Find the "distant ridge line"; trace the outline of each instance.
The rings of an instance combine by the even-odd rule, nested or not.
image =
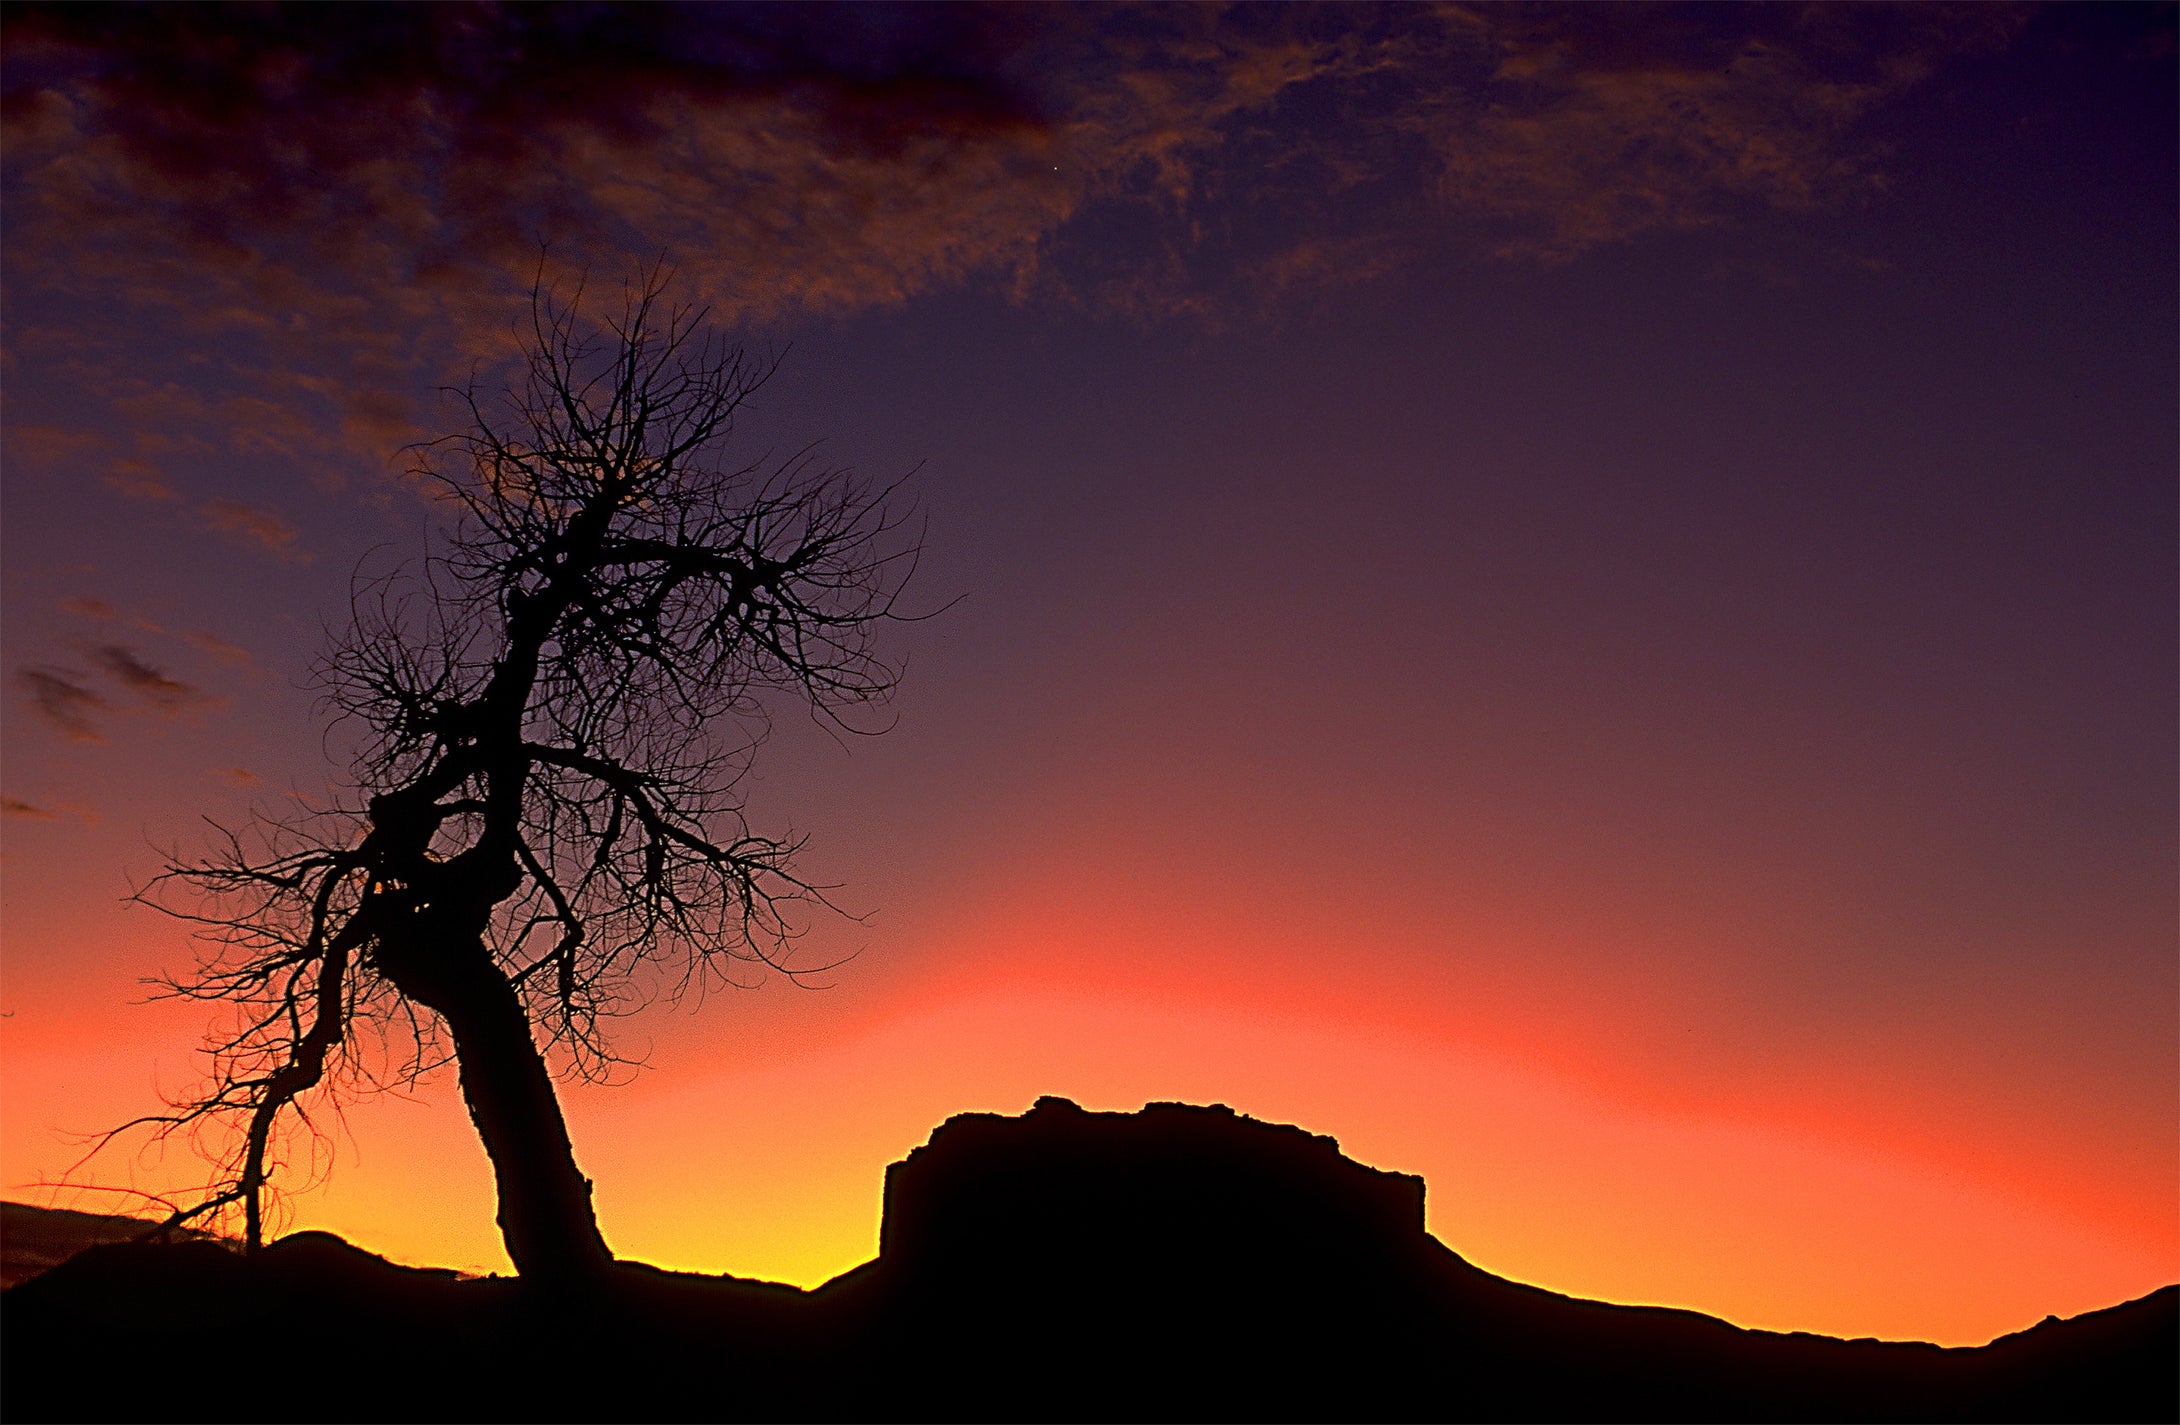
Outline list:
[[[1751,1330],[1683,1309],[1588,1302],[1497,1278],[1468,1263],[1423,1230],[1423,1180],[1350,1161],[1333,1138],[1211,1107],[1159,1102],[1134,1113],[1094,1112],[1048,1097],[1022,1115],[960,1114],[887,1171],[879,1257],[814,1290],[624,1266],[601,1296],[549,1297],[517,1281],[397,1267],[324,1233],[296,1233],[249,1260],[207,1243],[98,1245],[6,1294],[0,1408],[9,1419],[175,1418],[281,1418],[300,1400],[327,1400],[331,1418],[382,1419],[912,1419],[2171,1420],[2180,1414],[2180,1287],[1966,1348]],[[157,1360],[186,1320],[220,1320],[240,1343],[308,1321],[325,1342],[402,1341],[398,1359],[374,1360],[369,1394],[334,1402],[315,1385],[316,1356],[236,1358],[247,1392],[200,1378],[114,1372],[114,1359]]]

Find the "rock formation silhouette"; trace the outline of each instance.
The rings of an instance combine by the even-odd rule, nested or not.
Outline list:
[[[1968,1349],[1748,1331],[1693,1312],[1603,1305],[1511,1283],[1476,1269],[1424,1232],[1422,1180],[1352,1163],[1331,1139],[1216,1109],[1156,1103],[1137,1113],[1099,1113],[1047,1098],[1023,1116],[960,1115],[888,1172],[880,1256],[815,1291],[624,1265],[601,1291],[557,1296],[528,1283],[398,1268],[322,1233],[296,1233],[248,1261],[211,1243],[100,1245],[4,1296],[8,1369],[0,1401],[7,1419],[586,1419],[647,1418],[2171,1420],[2180,1409],[2180,1288]]]

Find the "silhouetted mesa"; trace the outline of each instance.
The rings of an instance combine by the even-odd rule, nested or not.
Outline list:
[[[5,1296],[8,1369],[0,1403],[10,1421],[43,1418],[1175,1418],[2172,1420],[2180,1410],[2180,1288],[1967,1350],[1747,1331],[1695,1313],[1579,1301],[1504,1281],[1473,1268],[1424,1232],[1422,1180],[1350,1162],[1331,1139],[1215,1109],[1156,1103],[1137,1113],[1095,1113],[1046,1098],[1024,1116],[961,1115],[888,1172],[880,1257],[815,1291],[625,1266],[604,1296],[568,1301],[504,1280],[467,1281],[393,1266],[318,1233],[287,1238],[251,1261],[209,1245],[98,1247]]]
[[[958,1115],[887,1173],[880,1257],[891,1269],[930,1277],[984,1275],[995,1287],[1023,1274],[1098,1277],[1122,1265],[1158,1262],[1166,1291],[1204,1288],[1224,1293],[1239,1275],[1354,1270],[1412,1246],[1424,1233],[1422,1178],[1365,1167],[1342,1156],[1334,1139],[1238,1116],[1231,1109],[1155,1102],[1136,1114],[1088,1113],[1066,1099],[1046,1097],[1019,1119],[986,1114]]]

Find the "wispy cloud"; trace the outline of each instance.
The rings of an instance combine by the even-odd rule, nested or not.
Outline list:
[[[2018,7],[1870,7],[1774,6],[1723,14],[1610,7],[1508,8],[1479,12],[1493,57],[1492,71],[1466,107],[1435,106],[1420,124],[1440,164],[1439,193],[1451,209],[1504,223],[1501,256],[1565,260],[1585,250],[1654,230],[1684,230],[1729,224],[1762,209],[1803,212],[1876,192],[1882,176],[1874,148],[1853,138],[1859,120],[1922,78],[1949,52],[2004,42],[2024,19]]]
[[[224,768],[215,769],[213,775],[219,780],[231,786],[242,788],[258,785],[262,780],[258,775],[247,768],[236,766]]]
[[[15,683],[43,719],[71,741],[90,744],[106,743],[104,719],[127,713],[133,705],[171,717],[222,701],[207,691],[152,664],[127,645],[107,642],[87,650],[97,673],[92,675],[48,664],[19,669]],[[92,677],[102,677],[125,701],[94,685]]]
[[[1590,7],[1295,7],[929,12],[919,27],[877,26],[795,10],[571,10],[545,25],[524,11],[427,7],[361,14],[316,8],[129,12],[30,10],[15,23],[12,49],[37,56],[44,83],[27,86],[9,121],[38,221],[163,249],[182,266],[131,272],[147,298],[184,273],[205,317],[235,332],[371,333],[378,359],[405,360],[393,332],[473,317],[529,274],[541,238],[576,260],[629,252],[669,254],[711,300],[742,314],[884,305],[982,273],[1017,291],[1050,277],[1051,238],[1104,203],[1157,202],[1174,218],[1207,200],[1333,192],[1352,213],[1378,184],[1435,192],[1452,207],[1528,223],[1559,248],[1718,218],[1721,197],[1802,206],[1868,170],[1846,135],[1855,120],[1956,50],[2006,33],[2011,12],[1930,7],[1915,17],[1829,15],[1800,7],[1625,13]],[[390,432],[403,412],[357,408],[349,419]],[[1319,229],[1291,235],[1312,243],[1353,235]]]
[[[66,426],[51,422],[35,422],[23,424],[10,424],[0,431],[0,440],[10,461],[43,469],[63,465],[106,444],[107,438],[98,431]]]
[[[248,667],[255,661],[248,650],[223,637],[206,630],[174,631],[140,614],[125,611],[108,599],[89,595],[78,595],[65,598],[61,604],[62,611],[99,622],[114,622],[126,618],[130,625],[152,635],[177,638],[190,647],[229,667]]]
[[[228,499],[214,499],[202,506],[201,512],[209,526],[220,533],[257,546],[288,562],[308,562],[312,556],[297,546],[299,531],[277,513]]]
[[[79,802],[63,800],[49,804],[35,803],[15,796],[0,794],[0,817],[34,821],[56,822],[70,816],[87,826],[97,825],[100,819],[94,808]]]
[[[1871,196],[1884,176],[1864,121],[1961,49],[2004,41],[2020,20],[2008,7],[1296,6],[933,7],[912,27],[804,7],[18,8],[5,41],[22,77],[4,114],[11,162],[11,268],[29,279],[170,322],[196,356],[220,335],[209,367],[147,371],[137,325],[70,331],[66,350],[139,433],[283,458],[330,481],[348,464],[383,465],[420,430],[407,393],[508,354],[510,321],[546,246],[552,272],[621,271],[628,254],[668,258],[693,294],[730,318],[857,310],[969,284],[1107,310],[1210,318],[1374,279],[1455,235],[1509,260],[1557,262],[1649,232],[1712,228]],[[222,530],[296,558],[292,528],[266,512],[218,501]],[[106,472],[116,489],[162,499],[171,489],[141,447]],[[9,438],[27,451],[59,451],[84,434],[52,424]]]
[[[93,619],[99,623],[113,623],[124,619],[147,634],[156,634],[162,638],[175,638],[226,667],[251,667],[251,651],[203,628],[172,630],[162,623],[122,608],[109,599],[101,599],[95,595],[73,595],[61,601],[61,609],[81,619]]]
[[[98,744],[106,741],[95,720],[98,716],[110,710],[112,705],[106,697],[83,683],[77,675],[52,667],[32,667],[19,670],[16,676],[18,685],[28,696],[34,709],[49,723],[71,741]]]
[[[202,689],[169,675],[145,662],[130,648],[117,644],[106,644],[93,651],[99,664],[115,681],[151,706],[170,715],[209,700]]]
[[[181,635],[184,641],[200,651],[208,654],[223,664],[231,666],[249,666],[254,661],[249,651],[229,641],[208,632],[199,630],[187,632]]]
[[[177,493],[159,468],[147,461],[133,457],[123,457],[113,461],[102,479],[109,488],[131,498],[163,501],[178,498]]]

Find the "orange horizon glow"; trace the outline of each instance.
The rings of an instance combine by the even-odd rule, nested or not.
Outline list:
[[[1428,1229],[1454,1251],[1495,1274],[1580,1297],[1696,1309],[1752,1328],[1968,1344],[2139,1296],[2180,1276],[2180,1234],[2154,1169],[2089,1161],[2051,1131],[1963,1132],[1962,1117],[1993,1105],[1925,1104],[1924,1119],[1887,1110],[1843,1075],[1829,1100],[1792,1081],[1720,1083],[1645,1053],[1641,1034],[1659,1010],[1629,986],[1603,987],[1620,1032],[1601,1035],[1582,1012],[1519,999],[1479,977],[1473,1004],[1456,1004],[1426,978],[1340,985],[1308,970],[1325,942],[1220,944],[1208,924],[1168,923],[1162,964],[1112,949],[1114,926],[1095,928],[1050,885],[950,930],[945,966],[911,984],[869,987],[837,1011],[831,995],[784,992],[741,1026],[746,1000],[655,1021],[654,1066],[624,1085],[569,1089],[568,1114],[608,1239],[622,1256],[667,1268],[818,1285],[875,1256],[883,1172],[955,1112],[1019,1113],[1047,1093],[1110,1111],[1154,1101],[1223,1102],[1243,1113],[1332,1135],[1355,1160],[1425,1177]],[[416,1097],[354,1104],[330,1182],[293,1200],[293,1227],[325,1228],[401,1262],[505,1272],[493,1224],[489,1169],[445,1078]],[[14,1040],[10,1074],[62,1070],[71,1057],[65,1042]],[[1231,961],[1245,952],[1256,971],[1239,985]]]

